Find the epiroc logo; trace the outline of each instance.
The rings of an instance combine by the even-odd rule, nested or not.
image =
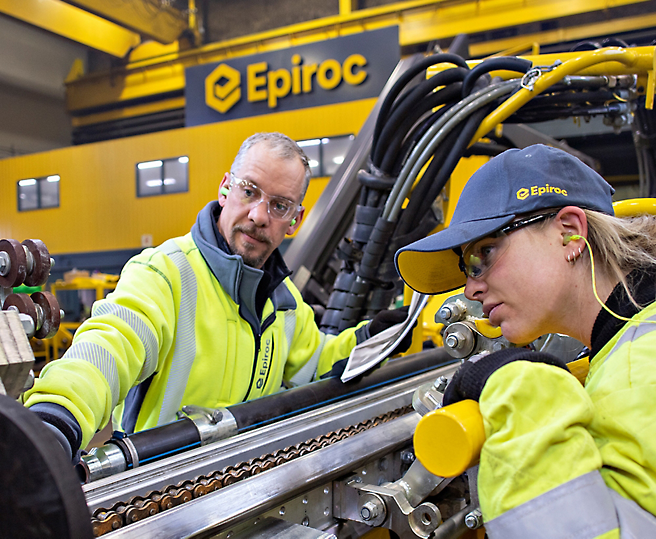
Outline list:
[[[352,54],[342,63],[334,59],[327,59],[320,63],[305,63],[300,54],[294,54],[291,58],[291,69],[282,68],[274,70],[270,70],[267,62],[259,62],[247,66],[248,80],[248,101],[253,102],[266,100],[270,109],[277,108],[278,100],[291,94],[312,93],[315,83],[324,90],[332,90],[339,86],[342,80],[348,84],[355,86],[362,84],[367,77],[367,72],[363,69],[367,64],[367,60],[362,54]]]
[[[529,188],[522,188],[517,191],[516,195],[518,200],[524,200],[530,196],[541,196],[544,194],[553,193],[560,194],[566,197],[569,195],[566,190],[547,184],[544,186],[532,186]]]
[[[242,56],[190,67],[185,70],[185,125],[189,127],[203,124],[342,103],[379,96],[400,58],[398,27],[388,27],[313,43],[246,56]]]
[[[221,113],[225,113],[233,107],[238,102],[241,97],[241,76],[240,72],[226,64],[221,64],[215,68],[205,80],[205,99],[207,105]]]

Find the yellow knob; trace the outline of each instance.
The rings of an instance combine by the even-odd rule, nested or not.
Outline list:
[[[502,329],[498,326],[494,326],[490,323],[488,319],[475,319],[475,325],[478,331],[484,336],[491,339],[497,338],[502,336]]]
[[[478,403],[472,400],[465,400],[430,412],[423,416],[417,425],[414,435],[414,444],[415,454],[425,468],[433,474],[442,477],[456,477],[478,462],[481,448],[485,439],[484,426]]]

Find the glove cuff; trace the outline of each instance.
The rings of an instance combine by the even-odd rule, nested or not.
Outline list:
[[[59,405],[52,403],[37,403],[30,408],[39,418],[50,426],[55,428],[64,436],[70,447],[71,453],[71,459],[81,447],[82,435],[81,428],[73,415],[65,408]]]

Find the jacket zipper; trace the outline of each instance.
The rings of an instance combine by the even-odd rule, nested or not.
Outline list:
[[[255,330],[251,327],[253,333],[255,344],[255,349],[253,367],[250,382],[244,398],[242,402],[249,400],[249,396],[256,376],[258,362],[258,358],[261,344],[261,337],[268,327],[272,325],[275,320],[276,314],[275,311],[270,315],[269,315],[262,325],[259,334],[256,334]],[[272,357],[269,362],[269,370],[271,367]]]

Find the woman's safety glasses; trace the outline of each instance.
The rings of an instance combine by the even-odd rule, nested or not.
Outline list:
[[[468,277],[475,278],[479,278],[485,274],[494,264],[506,250],[509,244],[508,235],[512,232],[520,228],[538,223],[557,215],[557,211],[552,213],[536,215],[515,221],[503,228],[490,235],[469,244],[465,247],[459,261],[459,269]]]
[[[254,184],[246,180],[238,178],[230,171],[231,181],[231,191],[242,204],[252,206],[257,206],[266,199],[268,213],[273,219],[288,220],[294,218],[301,208],[301,206],[286,198],[278,196],[271,196],[267,194]]]

